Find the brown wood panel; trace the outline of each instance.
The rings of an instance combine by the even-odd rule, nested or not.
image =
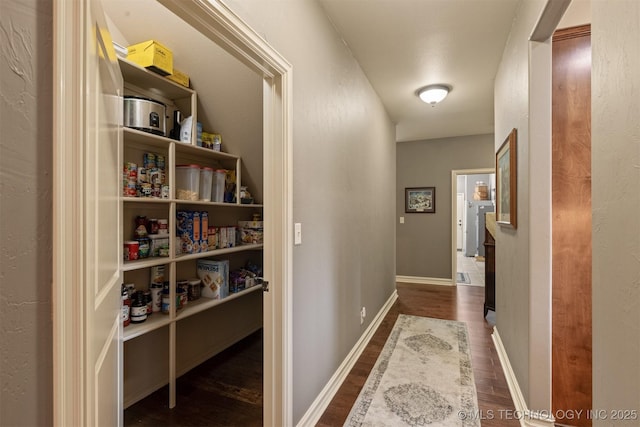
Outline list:
[[[583,415],[579,419],[557,416],[568,410],[572,415],[582,411],[584,415],[592,406],[591,267],[592,263],[591,236],[591,136],[590,132],[591,92],[591,51],[589,25],[559,31],[554,35],[552,47],[552,232],[552,405],[558,423],[576,426],[590,426],[592,422]]]

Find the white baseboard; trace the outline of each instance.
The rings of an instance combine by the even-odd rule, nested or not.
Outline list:
[[[333,375],[298,423],[297,427],[315,426],[342,384],[355,364],[375,332],[397,298],[397,292],[395,289],[392,294],[380,310]]]
[[[517,417],[522,427],[554,427],[556,421],[550,413],[542,413],[529,410],[508,357],[507,353],[496,327],[494,327],[492,337],[508,386],[511,395],[514,402]]]
[[[413,284],[433,285],[450,286],[455,286],[455,283],[451,279],[445,278],[433,278],[425,277],[409,276],[405,276],[398,275],[396,278],[396,282],[408,283]]]

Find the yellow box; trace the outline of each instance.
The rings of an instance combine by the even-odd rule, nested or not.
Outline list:
[[[173,73],[173,62],[172,51],[165,46],[154,40],[149,40],[128,47],[127,59],[141,66],[149,69],[162,75],[169,75]]]
[[[175,68],[173,70],[173,74],[166,76],[166,78],[186,87],[189,88],[190,82],[190,76],[185,73]]]

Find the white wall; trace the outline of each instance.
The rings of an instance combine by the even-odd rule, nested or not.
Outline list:
[[[48,0],[1,0],[0,5],[0,114],[2,126],[0,140],[0,407],[0,426],[21,426],[50,425],[52,421],[52,324],[51,320],[52,246],[52,43],[52,2]]]
[[[593,407],[607,411],[640,409],[640,214],[640,97],[640,50],[637,43],[640,38],[640,2],[633,0],[599,0],[592,3],[592,164],[593,254]],[[638,426],[637,419],[624,422],[616,422],[615,425]],[[594,421],[594,426],[611,425],[611,420]]]
[[[293,65],[293,139],[294,221],[302,223],[302,246],[294,246],[293,285],[293,420],[298,422],[356,342],[373,316],[393,292],[395,285],[395,130],[379,99],[358,64],[343,43],[315,0],[231,0],[226,3],[244,19]],[[359,309],[366,305],[368,316],[364,325],[360,326]]]

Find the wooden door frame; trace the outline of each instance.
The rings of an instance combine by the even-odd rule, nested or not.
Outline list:
[[[264,371],[264,426],[292,425],[292,214],[292,66],[223,3],[204,0],[157,0],[197,30],[263,77],[264,181],[264,218],[265,222],[264,277],[271,282],[270,291],[264,294],[265,354],[265,366],[272,367]],[[80,369],[84,360],[84,314],[81,309],[83,282],[82,238],[82,161],[79,148],[82,143],[83,102],[85,97],[82,58],[72,53],[84,52],[85,11],[88,0],[70,2],[61,0],[54,3],[54,156],[53,262],[54,410],[54,426],[82,425],[85,418],[84,385],[85,372]]]
[[[495,173],[495,168],[478,168],[476,169],[457,169],[451,171],[451,246],[452,250],[451,254],[452,266],[452,285],[456,287],[457,283],[456,277],[457,271],[457,243],[456,239],[457,235],[457,187],[457,177],[460,175],[466,175],[489,174]]]

